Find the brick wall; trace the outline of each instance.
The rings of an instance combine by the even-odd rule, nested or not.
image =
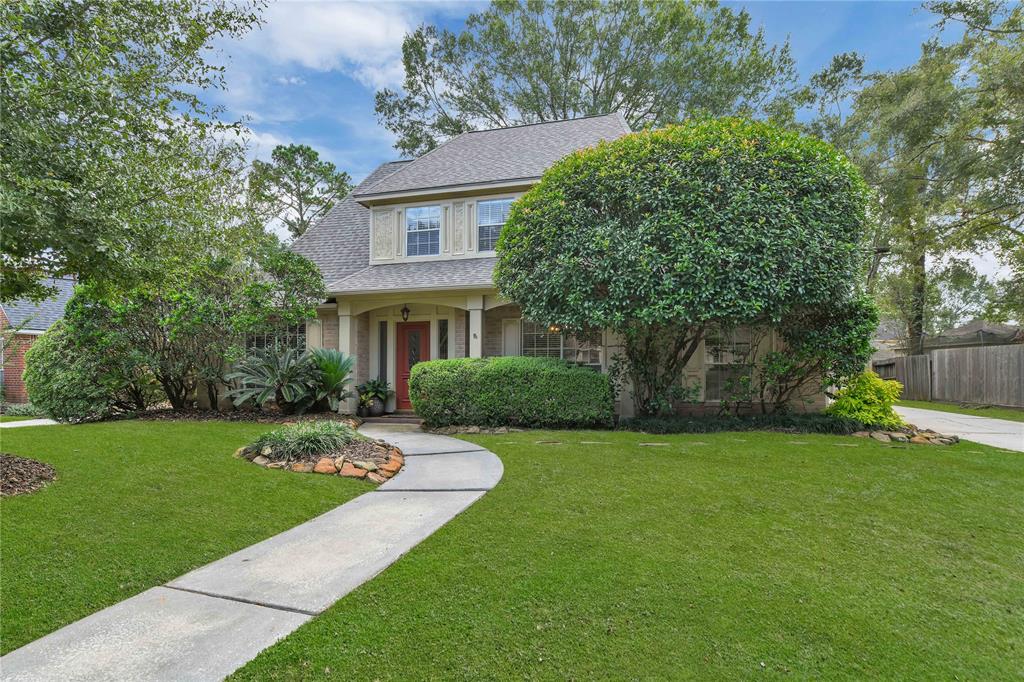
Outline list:
[[[22,378],[25,365],[24,360],[25,353],[38,336],[32,335],[16,334],[4,350],[3,382],[4,396],[4,401],[8,403],[24,403],[29,401]]]

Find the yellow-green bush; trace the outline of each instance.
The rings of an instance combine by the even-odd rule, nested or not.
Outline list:
[[[854,376],[843,389],[837,392],[835,401],[825,410],[825,414],[857,420],[867,425],[888,428],[899,428],[904,422],[893,410],[893,406],[900,396],[903,386],[897,381],[883,379],[873,372],[867,371]]]

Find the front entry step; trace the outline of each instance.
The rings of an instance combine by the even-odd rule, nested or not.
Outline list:
[[[363,418],[363,422],[367,424],[413,424],[418,425],[422,424],[422,419],[418,418],[414,413],[402,411],[377,417],[369,417]]]

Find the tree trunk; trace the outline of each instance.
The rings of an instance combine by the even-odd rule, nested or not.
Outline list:
[[[909,342],[908,347],[909,354],[914,355],[923,354],[924,328],[927,283],[926,258],[923,249],[911,266],[912,270],[912,287],[908,333]]]

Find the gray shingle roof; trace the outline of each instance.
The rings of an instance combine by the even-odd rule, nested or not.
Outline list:
[[[365,268],[343,279],[329,284],[327,288],[330,293],[353,293],[372,292],[381,293],[411,290],[465,288],[482,288],[493,287],[493,274],[496,258],[488,257],[374,265]]]
[[[13,328],[19,326],[28,331],[44,331],[64,316],[65,307],[73,292],[75,283],[72,279],[49,279],[45,282],[48,287],[52,286],[57,289],[56,295],[43,301],[37,303],[25,300],[15,300],[2,305],[3,310],[8,319],[9,323]]]
[[[376,183],[410,162],[399,161],[380,164],[354,191],[337,204],[318,222],[291,244],[291,249],[313,261],[320,269],[325,282],[336,281],[366,267],[369,262],[369,230],[370,210],[359,204],[353,197],[354,192],[367,185]]]
[[[466,133],[452,139],[372,184],[364,181],[354,193],[356,198],[421,189],[539,178],[548,167],[571,152],[597,144],[601,140],[615,139],[631,132],[621,113]]]

